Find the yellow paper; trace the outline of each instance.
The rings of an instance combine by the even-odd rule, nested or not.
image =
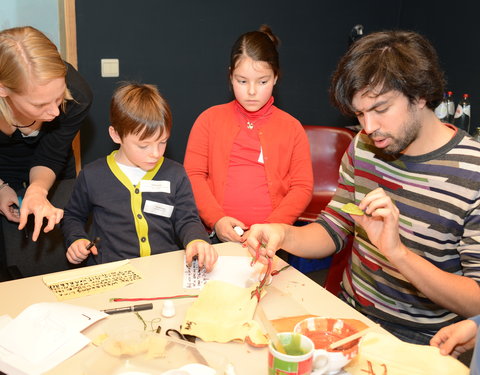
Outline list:
[[[364,215],[364,212],[356,205],[352,203],[347,203],[341,207],[341,210],[349,214],[357,215],[362,216],[360,215]]]
[[[371,332],[362,338],[359,345],[359,354],[344,369],[351,375],[433,375],[469,375],[469,369],[459,361],[450,356],[445,356],[441,355],[438,348],[426,345],[417,345],[404,342],[392,336]]]
[[[251,334],[252,330],[256,331],[259,325],[252,319],[258,302],[256,297],[251,298],[252,291],[255,290],[256,285],[249,288],[242,288],[226,282],[212,280],[207,283],[202,290],[198,298],[187,311],[185,319],[182,325],[182,333],[196,336],[205,341],[228,342],[234,340],[243,340]]]
[[[129,264],[128,260],[109,263],[96,266],[88,267],[47,275],[42,278],[44,282],[60,301],[99,293],[110,290],[116,289],[124,286],[142,278],[140,274],[134,267]]]

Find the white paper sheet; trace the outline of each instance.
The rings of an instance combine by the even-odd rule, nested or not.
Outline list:
[[[88,308],[61,303],[38,303],[28,307],[15,318],[0,328],[0,370],[10,374],[40,374],[54,367],[77,352],[91,341],[79,332],[108,315],[100,311]]]
[[[186,256],[184,259],[184,274],[183,287],[187,289],[200,289],[210,280],[218,280],[231,283],[241,287],[249,287],[254,283],[258,282],[263,265],[259,263],[250,267],[251,258],[243,256],[219,256],[214,268],[210,273],[207,273],[204,268],[199,270],[198,261],[193,261],[191,267],[186,264]]]

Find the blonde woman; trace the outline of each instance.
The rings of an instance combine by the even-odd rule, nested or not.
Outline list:
[[[26,26],[0,31],[0,211],[10,224],[14,223],[21,230],[26,227],[29,215],[33,214],[34,220],[32,232],[28,235],[30,240],[37,241],[45,220],[44,233],[50,232],[63,217],[63,210],[54,206],[49,197],[49,193],[56,180],[71,179],[75,177],[75,170],[71,147],[72,142],[88,112],[92,99],[92,95],[89,86],[71,65],[63,61],[56,47],[44,34],[32,27]],[[11,228],[5,229],[5,220],[3,220],[4,237],[11,232]]]

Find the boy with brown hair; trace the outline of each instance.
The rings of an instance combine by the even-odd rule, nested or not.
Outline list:
[[[129,83],[122,86],[115,91],[111,102],[109,134],[114,142],[121,146],[117,151],[86,166],[79,174],[70,200],[66,207],[62,226],[68,250],[66,256],[71,263],[78,264],[87,259],[89,265],[166,252],[185,248],[188,264],[194,256],[198,256],[199,264],[210,271],[217,259],[217,253],[209,242],[208,236],[199,218],[189,180],[182,165],[163,156],[171,130],[171,113],[168,105],[154,85]],[[92,236],[101,238],[100,243],[88,249],[89,242],[85,228],[90,212],[93,216]]]

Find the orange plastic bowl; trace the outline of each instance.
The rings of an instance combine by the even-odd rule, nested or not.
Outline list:
[[[358,353],[358,344],[360,339],[355,340],[335,349],[329,349],[329,345],[339,340],[358,332],[358,330],[341,319],[332,318],[312,317],[303,320],[296,324],[294,331],[302,334],[308,337],[314,342],[316,355],[329,363],[324,365],[327,369],[327,374],[334,374],[339,371],[355,357]]]

